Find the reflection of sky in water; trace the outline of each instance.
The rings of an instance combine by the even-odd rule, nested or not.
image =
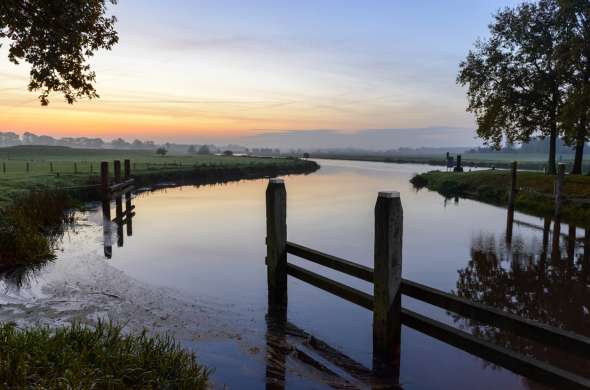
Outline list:
[[[441,195],[425,190],[416,192],[408,181],[412,174],[433,168],[428,166],[336,161],[321,161],[322,169],[313,175],[287,177],[288,213],[288,236],[291,241],[372,267],[373,239],[373,210],[378,190],[400,190],[404,212],[404,256],[403,273],[406,278],[448,291],[456,290],[459,270],[467,267],[473,242],[484,233],[502,238],[505,228],[506,214],[504,209],[466,200],[445,202]],[[127,238],[123,248],[114,248],[112,265],[139,280],[160,286],[176,288],[196,297],[209,297],[232,305],[235,310],[248,314],[257,327],[263,330],[266,303],[265,236],[265,199],[266,179],[214,186],[168,189],[134,198],[137,214],[133,221],[133,238]],[[401,381],[409,388],[521,388],[520,378],[506,371],[485,368],[481,360],[404,327],[403,332]],[[289,320],[368,366],[371,358],[371,314],[366,311],[298,281],[289,279]],[[538,246],[542,232],[516,225],[514,245]],[[371,292],[369,284],[322,269],[318,266],[296,259],[290,260],[309,269],[334,277],[352,286]],[[454,320],[441,311],[405,298],[403,305],[452,324]],[[221,368],[216,375],[221,381],[232,382],[240,372],[224,373]],[[516,213],[517,219],[543,226],[543,220]]]

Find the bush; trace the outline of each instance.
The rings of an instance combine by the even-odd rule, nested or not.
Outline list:
[[[416,189],[421,189],[427,186],[428,182],[428,180],[422,175],[418,174],[414,176],[410,181]]]
[[[0,379],[3,388],[86,389],[206,389],[208,381],[208,370],[197,363],[194,354],[183,350],[169,337],[150,337],[144,332],[137,336],[127,336],[122,334],[120,327],[99,322],[95,329],[75,325],[54,330],[42,327],[20,330],[13,325],[0,325]]]

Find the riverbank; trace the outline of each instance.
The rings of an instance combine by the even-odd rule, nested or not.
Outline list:
[[[9,148],[0,148],[0,209],[32,191],[47,191],[62,190],[67,191],[74,197],[84,201],[97,199],[100,195],[98,191],[100,162],[109,160],[112,172],[112,161],[130,159],[132,174],[137,186],[148,186],[164,182],[177,182],[181,184],[208,184],[226,181],[292,174],[303,174],[315,172],[319,167],[315,162],[294,158],[271,158],[242,156],[192,155],[178,155],[158,156],[152,151],[93,149],[76,149],[60,147],[38,146],[22,146]]]
[[[478,171],[461,173],[433,171],[414,176],[411,181],[416,188],[426,188],[438,192],[447,197],[465,197],[492,204],[503,206],[507,205],[511,180],[509,171],[491,170]],[[541,216],[552,216],[554,212],[554,206],[553,189],[555,177],[536,172],[519,171],[517,178],[518,193],[515,199],[515,206],[517,210]],[[570,222],[580,226],[588,226],[590,219],[590,176],[566,176],[564,188],[565,198],[563,209],[563,216],[564,222]]]
[[[543,171],[547,164],[546,155],[505,153],[500,154],[486,153],[466,153],[462,155],[463,166],[468,167],[490,168],[494,167],[496,168],[509,169],[512,161],[519,161],[519,169]],[[334,160],[361,161],[409,164],[423,164],[435,166],[446,166],[447,163],[445,154],[435,155],[353,155],[321,153],[312,155],[313,158],[329,159]],[[583,166],[583,172],[590,172],[590,161],[585,160]],[[569,167],[571,160],[565,159],[559,161],[564,163]]]

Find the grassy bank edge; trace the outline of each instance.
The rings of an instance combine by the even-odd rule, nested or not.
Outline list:
[[[313,154],[313,158],[332,160],[377,162],[405,164],[421,164],[445,167],[447,163],[445,155],[437,156],[365,156],[361,155],[357,156],[338,155],[328,154]],[[497,160],[483,160],[476,157],[472,157],[468,154],[462,154],[464,167],[494,168],[509,169],[513,159]],[[547,164],[547,161],[523,161],[519,160],[519,168],[529,170],[543,171]],[[583,171],[590,174],[590,163],[584,160]],[[572,161],[563,161],[569,169]]]
[[[55,329],[39,326],[20,330],[13,324],[0,324],[0,380],[3,388],[84,389],[96,388],[139,389],[151,388],[200,389],[208,388],[209,370],[197,363],[195,355],[183,349],[169,336],[149,336],[146,331],[136,335],[125,335],[121,326],[100,321],[93,327],[74,324]]]
[[[510,189],[510,172],[495,170],[478,171],[461,173],[434,171],[416,175],[410,180],[416,189],[425,188],[435,191],[448,198],[457,197],[468,198],[499,206],[506,206],[508,201],[508,193]],[[515,201],[515,209],[538,217],[550,217],[554,215],[554,207],[553,188],[555,177],[545,175],[539,172],[523,172],[519,171],[517,181],[518,192]],[[565,190],[566,198],[563,207],[563,222],[572,223],[579,226],[590,227],[590,176],[565,176]]]

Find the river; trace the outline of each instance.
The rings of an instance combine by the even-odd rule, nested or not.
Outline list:
[[[56,260],[16,281],[6,276],[2,281],[5,291],[0,308],[0,319],[24,326],[33,323],[57,325],[74,321],[90,322],[103,318],[123,323],[131,332],[144,328],[173,334],[184,346],[195,351],[200,362],[216,369],[211,376],[216,387],[262,388],[277,363],[267,360],[267,302],[265,256],[265,191],[268,180],[252,180],[210,186],[170,188],[137,193],[132,199],[135,214],[129,236],[112,225],[112,254],[105,258],[102,212],[98,206],[80,215],[75,228],[63,237]],[[288,201],[288,240],[372,267],[374,207],[379,190],[399,190],[404,212],[403,277],[449,292],[456,292],[513,312],[579,332],[589,333],[588,272],[583,244],[562,239],[559,260],[542,272],[549,277],[539,279],[539,263],[543,256],[543,219],[517,213],[512,244],[505,243],[506,209],[468,200],[448,200],[429,190],[416,191],[409,182],[413,174],[431,170],[432,166],[349,161],[317,160],[322,168],[314,174],[285,176]],[[402,327],[400,382],[405,389],[502,389],[542,388],[537,384],[416,331]],[[370,312],[290,277],[288,320],[364,365],[371,368],[372,333]],[[465,330],[477,331],[489,340],[532,352],[542,359],[556,359],[567,366],[568,360],[558,353],[527,344],[493,328],[471,322],[405,297],[403,306]],[[285,379],[286,388],[322,388],[335,384],[328,374],[318,372],[289,353],[286,358]],[[370,284],[340,275],[299,259],[289,260],[367,292],[372,292]],[[582,237],[585,231],[564,225],[560,231]]]

